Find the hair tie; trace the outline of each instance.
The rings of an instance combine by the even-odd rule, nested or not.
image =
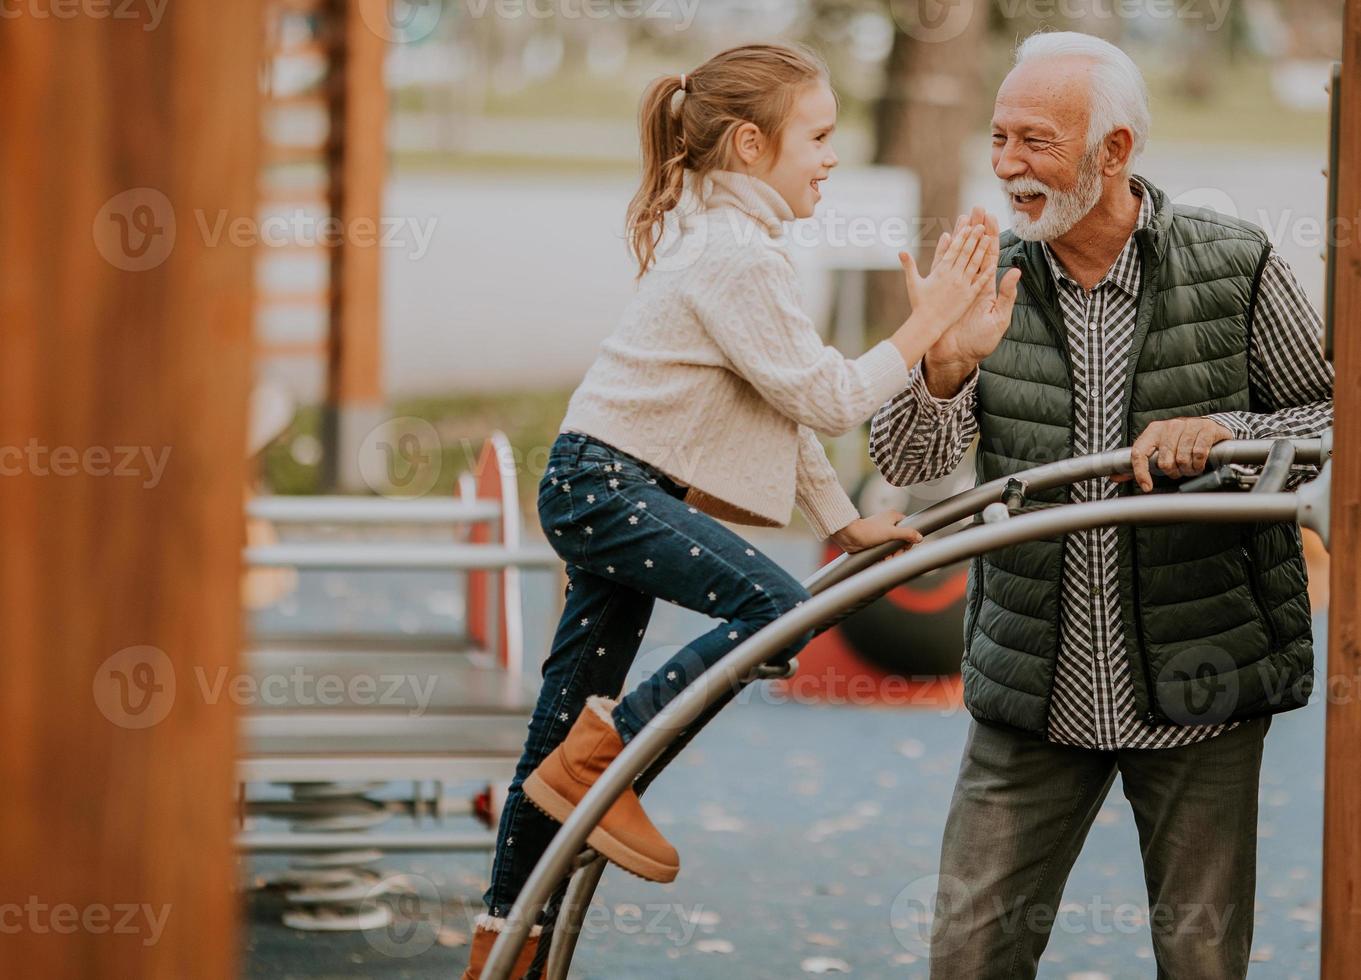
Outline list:
[[[680,91],[684,92],[688,92],[687,85],[687,75],[683,71],[680,75]]]

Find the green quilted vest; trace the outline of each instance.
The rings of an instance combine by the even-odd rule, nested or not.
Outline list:
[[[1175,525],[1118,527],[1118,561],[1122,612],[1137,714],[1147,722],[1185,725],[1210,724],[1284,711],[1307,704],[1313,681],[1312,632],[1300,538],[1294,523]],[[1233,410],[1258,410],[1250,390],[1247,357],[1255,292],[1270,246],[1263,233],[1251,224],[1208,211],[1174,205],[1153,188],[1155,217],[1135,235],[1141,263],[1141,289],[1124,393],[1124,446],[1155,420]],[[1044,736],[1058,652],[1063,536],[999,549],[974,560],[968,579],[963,676],[966,705],[974,717]],[[1000,267],[1019,266],[1023,274],[1011,325],[996,350],[980,364],[977,411],[980,429],[975,471],[981,483],[1072,455],[1074,408],[1067,339],[1054,283],[1040,245],[1006,235]],[[1071,491],[1066,487],[1033,493],[1029,509],[1069,502]],[[1131,481],[1120,486],[1122,494],[1141,492]]]

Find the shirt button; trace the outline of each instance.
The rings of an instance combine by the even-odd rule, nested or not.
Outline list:
[[[1096,321],[1092,321],[1088,323],[1089,330],[1096,330],[1098,325]]]

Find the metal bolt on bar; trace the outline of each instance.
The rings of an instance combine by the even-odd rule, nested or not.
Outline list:
[[[1012,513],[1008,505],[999,501],[990,504],[982,510],[982,518],[985,524],[994,524],[1009,519]]]
[[[1295,494],[1261,490],[1250,494],[1130,496],[1050,508],[989,523],[971,532],[924,542],[886,561],[882,559],[902,547],[892,542],[833,560],[803,583],[814,597],[741,643],[670,702],[623,749],[561,827],[523,887],[482,973],[487,980],[505,980],[540,910],[566,874],[577,869],[563,900],[565,934],[549,947],[549,980],[565,978],[586,908],[606,862],[583,847],[586,838],[621,793],[640,775],[638,792],[678,750],[678,741],[692,737],[769,657],[808,630],[836,622],[905,581],[926,572],[1006,545],[1112,524],[1164,523],[1182,521],[1226,522],[1298,520],[1327,538],[1329,466],[1324,465],[1321,476]],[[1093,477],[1131,472],[1129,448],[1047,464],[973,488],[905,518],[902,523],[928,535],[999,501],[1017,479],[1029,490],[1042,490]],[[1288,445],[1292,463],[1325,464],[1332,448],[1330,431],[1321,438],[1281,440],[1230,440],[1214,446],[1210,454],[1211,464],[1266,463],[1277,445]],[[1286,449],[1276,449],[1276,467],[1286,456]]]

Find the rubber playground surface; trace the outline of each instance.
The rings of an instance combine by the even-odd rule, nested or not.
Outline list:
[[[945,817],[969,718],[964,710],[939,706],[875,707],[799,703],[753,687],[705,729],[645,795],[647,810],[681,853],[681,874],[671,885],[650,884],[610,867],[585,922],[571,976],[604,980],[727,980],[829,976],[925,978],[929,906]],[[249,978],[455,978],[461,971],[490,865],[490,855],[480,854],[393,854],[379,864],[384,873],[407,873],[391,901],[397,917],[390,928],[359,933],[303,933],[280,924],[282,898],[271,889],[251,888],[244,910],[242,971]],[[1317,976],[1322,817],[1323,685],[1318,683],[1310,707],[1275,717],[1267,741],[1261,792],[1256,926],[1250,977],[1273,980]],[[1155,976],[1136,830],[1117,777],[1066,888],[1039,976],[1059,980],[1122,980]],[[381,616],[411,626],[442,606],[430,594],[446,585],[356,577],[356,589],[377,597]],[[635,675],[705,628],[699,615],[659,603]],[[545,648],[552,626],[542,610],[555,607],[552,576],[539,574],[527,579],[527,648],[534,657]],[[801,578],[814,569],[818,550],[807,536],[767,533],[756,539],[774,558]],[[294,621],[302,623],[344,597],[333,581],[301,584]],[[242,859],[242,876],[247,886],[288,862],[273,856]],[[1326,620],[1314,619],[1320,678],[1325,668]],[[1205,919],[1206,939],[1213,941],[1214,922]]]

